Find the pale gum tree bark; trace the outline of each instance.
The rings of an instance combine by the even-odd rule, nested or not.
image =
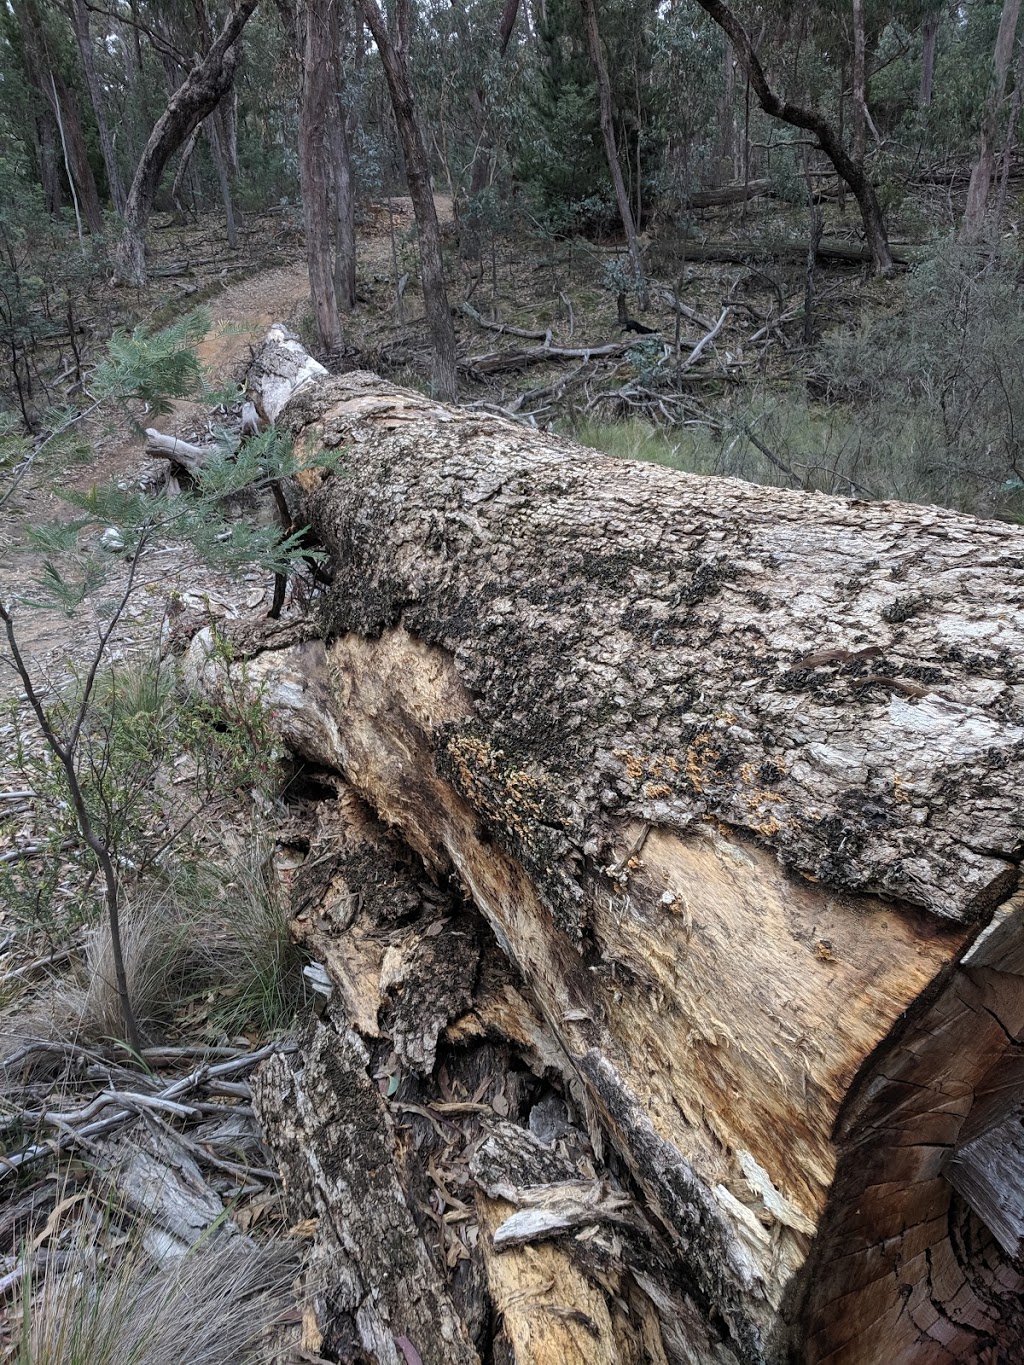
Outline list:
[[[421,281],[428,324],[432,341],[432,385],[435,396],[453,402],[458,396],[455,332],[444,277],[440,230],[432,190],[427,152],[416,117],[409,62],[410,0],[397,0],[395,32],[390,31],[377,0],[357,0],[358,6],[377,46],[402,144],[407,182],[417,226]]]
[[[333,176],[335,231],[334,286],[337,305],[342,312],[351,312],[356,306],[357,259],[355,221],[355,188],[352,158],[352,147],[358,127],[358,110],[355,101],[346,97],[344,58],[349,33],[347,20],[343,31],[336,3],[331,13],[333,62],[333,97],[328,128]],[[357,24],[356,43],[361,44],[363,26],[361,21]],[[357,45],[356,60],[360,60],[361,54]]]
[[[813,133],[821,149],[831,162],[836,172],[852,191],[858,203],[866,237],[876,270],[882,273],[891,272],[893,264],[881,207],[870,179],[863,167],[845,149],[840,133],[818,111],[794,104],[778,96],[771,88],[747,30],[729,6],[720,0],[697,0],[700,5],[731,39],[737,57],[764,112],[786,123]]]
[[[275,642],[254,625],[232,637],[233,683],[205,633],[188,648],[187,676],[210,693],[246,685],[271,709],[288,749],[340,777],[339,803],[325,806],[302,903],[308,943],[339,991],[310,1048],[263,1089],[258,1100],[293,1190],[304,1184],[328,1240],[351,1228],[343,1253],[363,1281],[355,1300],[418,1349],[427,1365],[473,1356],[429,1336],[431,1313],[461,1339],[446,1282],[414,1302],[398,1288],[426,1275],[403,1201],[404,1095],[383,1096],[381,1060],[427,1087],[445,1047],[498,1038],[536,1075],[554,1077],[594,1142],[590,1195],[619,1163],[639,1193],[627,1219],[654,1261],[625,1240],[603,1308],[561,1298],[563,1317],[594,1323],[592,1357],[523,1348],[522,1361],[687,1359],[705,1362],[976,1362],[980,1340],[1000,1359],[1021,1359],[1024,1307],[1019,1040],[1024,1034],[1024,904],[1017,865],[1024,834],[1024,528],[927,507],[826,498],[613,460],[500,418],[450,409],[363,372],[328,378],[283,331],[274,331],[249,374],[252,397],[301,450],[342,449],[358,478],[305,472],[305,515],[335,564],[334,584],[315,616]],[[569,1176],[494,1177],[472,1163],[482,1202],[459,1187],[489,1256],[498,1221],[488,1201]],[[659,1336],[641,1341],[641,1314],[610,1336],[604,1313],[636,1289],[647,1295]]]
[[[588,48],[599,99],[599,117],[606,158],[625,238],[641,309],[646,308],[649,303],[636,227],[619,160],[615,139],[612,92],[602,46],[596,4],[598,0],[580,0],[587,37]]]
[[[1008,116],[1000,174],[1000,181],[995,210],[995,220],[997,224],[1001,222],[1005,211],[1007,201],[1011,168],[1016,142],[1017,130],[1024,103],[1024,44],[1021,43],[1015,78],[1015,86]]]
[[[983,116],[979,154],[971,175],[961,233],[968,237],[976,235],[982,228],[986,213],[993,174],[1000,113],[1003,105],[1021,7],[1021,0],[1004,0],[994,51],[992,80]]]
[[[853,51],[852,80],[853,107],[854,113],[852,154],[855,161],[862,167],[865,161],[867,125],[866,80],[866,50],[864,0],[852,0]]]
[[[125,206],[121,236],[114,253],[114,282],[141,287],[145,282],[145,230],[159,184],[168,161],[231,87],[241,55],[241,33],[260,0],[238,0],[206,56],[195,65],[171,98],[167,108],[154,126],[135,173]]]

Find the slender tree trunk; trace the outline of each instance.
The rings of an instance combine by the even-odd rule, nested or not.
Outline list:
[[[351,312],[356,304],[356,269],[357,263],[355,221],[355,191],[351,152],[352,130],[349,111],[343,107],[340,88],[332,109],[329,128],[334,178],[335,234],[334,288],[338,307],[344,312]]]
[[[862,168],[865,160],[867,123],[866,84],[866,54],[864,0],[852,0],[853,48],[852,87],[854,116],[853,121],[853,141],[852,150],[853,158]]]
[[[735,58],[731,44],[726,42],[723,63],[723,88],[718,117],[718,182],[731,184],[736,177],[735,152]]]
[[[354,101],[349,99],[345,87],[345,51],[349,35],[349,20],[346,16],[344,31],[337,3],[331,11],[332,95],[329,106],[328,135],[333,177],[335,229],[334,288],[338,308],[345,313],[351,312],[356,304],[356,277],[355,188],[351,151],[358,124],[358,112]],[[360,19],[358,26],[360,37],[363,25]]]
[[[47,211],[51,216],[60,212],[63,202],[60,168],[59,135],[54,115],[54,104],[52,96],[46,88],[46,74],[36,13],[29,3],[22,0],[14,9],[20,32],[25,73],[32,97],[32,139],[36,155],[38,176],[43,188]]]
[[[114,281],[141,287],[146,279],[144,234],[155,195],[167,162],[230,88],[241,56],[240,35],[259,0],[239,0],[206,56],[194,66],[172,97],[164,113],[153,128],[136,171],[125,206],[122,235],[114,255]]]
[[[918,106],[922,109],[928,108],[931,104],[937,48],[937,39],[940,25],[941,13],[938,9],[926,15],[922,29],[923,43],[921,80],[918,98]]]
[[[52,115],[51,129],[56,129],[57,138],[44,134],[39,145],[53,154],[53,164],[42,168],[44,181],[56,171],[57,142],[61,147],[66,175],[75,205],[76,215],[83,215],[91,233],[97,234],[103,231],[102,211],[81,125],[81,117],[77,101],[50,55],[37,0],[22,0],[15,9],[22,38],[26,74],[38,97],[40,109],[48,107]],[[56,200],[52,189],[47,189],[47,198]]]
[[[409,64],[410,0],[398,0],[396,33],[391,35],[377,0],[356,0],[378,48],[403,149],[407,182],[417,225],[422,285],[426,312],[433,343],[433,389],[436,396],[450,402],[457,399],[456,339],[444,278],[440,233],[431,183],[427,153],[416,118]]]
[[[230,250],[238,250],[238,238],[235,218],[228,158],[224,143],[221,125],[215,109],[203,124],[208,136],[224,209],[227,239]]]
[[[475,142],[473,154],[469,169],[468,194],[473,198],[487,187],[493,154],[493,142],[487,105],[486,92],[481,82],[475,76],[470,80],[466,94]],[[467,51],[471,51],[473,39],[472,30],[463,0],[451,0],[452,7],[460,41]]]
[[[1014,91],[1008,118],[1000,175],[1000,181],[995,213],[996,224],[1000,223],[1005,211],[1008,194],[1010,172],[1016,141],[1017,130],[1024,102],[1024,44],[1022,46],[1016,70]]]
[[[233,86],[216,110],[222,130],[222,143],[228,172],[233,183],[238,174],[238,136],[237,127],[238,123],[237,112],[238,95],[237,88]]]
[[[979,154],[971,175],[962,228],[964,236],[972,236],[979,232],[984,222],[993,174],[1000,111],[1003,103],[1021,7],[1021,0],[1004,0],[993,56],[993,76],[983,118]]]
[[[103,232],[103,220],[99,196],[82,129],[78,102],[59,74],[51,69],[49,89],[65,155],[68,175],[73,181],[86,223],[91,234],[98,235]]]
[[[339,314],[332,259],[330,177],[331,158],[330,131],[336,120],[335,64],[336,30],[332,22],[335,0],[304,0],[297,12],[298,47],[301,67],[299,138],[299,158],[304,217],[307,266],[317,331],[322,348],[330,352],[339,351],[343,343],[343,331]]]
[[[644,279],[643,267],[635,223],[618,156],[614,130],[612,92],[602,47],[596,5],[596,0],[580,0],[587,35],[588,47],[598,93],[600,125],[608,167],[625,236],[641,308],[647,308],[649,300]]]
[[[91,37],[88,8],[85,0],[72,0],[71,17],[97,127],[108,187],[114,207],[118,213],[123,211],[125,200],[125,192],[114,144],[106,114],[106,106],[96,67]]]
[[[172,185],[171,194],[172,201],[179,212],[184,216],[185,210],[181,202],[182,188],[191,164],[191,160],[198,142],[201,131],[201,126],[197,126],[190,135],[182,149],[178,165]],[[193,213],[195,210],[195,197],[193,196]]]
[[[892,259],[881,209],[873,186],[863,167],[848,154],[836,129],[817,111],[796,105],[781,98],[772,91],[746,29],[732,10],[721,0],[698,0],[699,4],[728,35],[763,110],[772,117],[811,132],[841,178],[851,188],[860,208],[866,239],[870,248],[876,270],[887,274],[892,268]]]

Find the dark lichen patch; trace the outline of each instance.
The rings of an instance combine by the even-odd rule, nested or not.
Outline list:
[[[677,585],[673,605],[685,604],[694,606],[704,601],[713,599],[721,593],[724,584],[738,577],[739,570],[724,557],[704,558],[689,555],[684,562],[684,567],[690,574],[689,582]]]
[[[931,600],[927,594],[910,594],[896,599],[883,608],[881,614],[883,620],[890,624],[896,624],[904,622],[918,616],[930,606]]]
[[[333,589],[323,603],[321,614],[325,638],[336,638],[353,631],[370,639],[377,638],[386,630],[398,623],[408,602],[405,586],[399,578],[379,573],[368,581],[364,580],[358,591],[352,591],[350,584],[344,583],[346,566],[340,562],[335,569],[335,581],[342,580],[341,586]]]
[[[806,669],[789,669],[778,675],[775,680],[775,687],[782,692],[792,692],[806,690],[814,684],[817,679],[814,670]]]
[[[891,799],[884,795],[864,788],[851,788],[840,793],[836,804],[847,818],[856,821],[865,828],[872,830],[881,830],[897,826],[901,822]]]
[[[645,568],[649,561],[649,552],[644,550],[621,549],[601,552],[590,550],[581,551],[576,561],[575,572],[578,577],[597,584],[619,587],[625,584],[633,570]]]
[[[656,618],[649,604],[630,604],[623,611],[620,617],[620,624],[622,629],[639,639],[651,639],[664,623]]]
[[[906,666],[902,671],[902,675],[917,682],[929,684],[940,684],[947,678],[942,669],[929,665],[920,664]]]

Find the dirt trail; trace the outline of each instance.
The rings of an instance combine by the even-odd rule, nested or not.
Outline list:
[[[59,495],[62,489],[82,491],[114,481],[126,489],[143,485],[152,477],[155,462],[144,455],[142,436],[122,425],[113,430],[97,424],[84,433],[93,451],[88,462],[68,468],[55,482],[53,469],[30,474],[18,496],[19,512],[0,524],[0,586],[6,597],[23,597],[37,578],[44,557],[24,550],[26,526],[71,520],[76,509]],[[207,304],[211,327],[197,349],[212,386],[218,387],[239,376],[246,359],[271,324],[280,321],[299,329],[311,315],[307,269],[302,260],[255,274],[228,286]],[[226,611],[255,610],[270,603],[272,586],[260,572],[231,577],[211,571],[171,546],[156,546],[146,553],[117,644],[110,649],[111,661],[152,646],[171,594],[207,596]],[[19,645],[35,670],[54,688],[92,653],[104,607],[125,583],[125,568],[113,562],[107,584],[84,603],[72,620],[22,601],[16,615]],[[360,293],[369,301],[349,321],[353,342],[360,344],[387,320],[391,272],[391,230],[401,240],[413,224],[410,200],[398,197],[367,212],[358,239]],[[205,411],[199,404],[180,402],[157,423],[162,430],[178,433],[205,421]],[[20,696],[20,686],[11,668],[2,664],[7,652],[5,641],[0,649],[0,704]],[[440,221],[452,220],[451,198],[436,196]],[[0,740],[10,735],[10,727],[0,723]],[[0,775],[5,767],[4,745],[0,742]]]

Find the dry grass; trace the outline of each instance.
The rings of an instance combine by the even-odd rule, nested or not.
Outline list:
[[[154,1265],[136,1245],[118,1260],[101,1261],[94,1242],[83,1227],[68,1270],[47,1269],[21,1295],[18,1338],[13,1359],[19,1365],[264,1365],[270,1360],[268,1334],[274,1321],[293,1300],[291,1285],[297,1268],[291,1248],[261,1247],[241,1236],[225,1237],[196,1248],[181,1258]]]
[[[125,908],[122,920],[122,944],[133,1007],[143,1035],[153,1041],[185,1006],[206,1014],[209,1034],[232,1036],[247,1031],[263,1037],[288,1029],[308,1001],[302,973],[302,957],[288,935],[286,906],[269,866],[270,845],[254,836],[237,844],[225,859],[194,858],[180,861],[168,882],[138,896]],[[66,1040],[81,1045],[96,1045],[123,1037],[123,1019],[116,987],[109,927],[105,924],[82,932],[85,960],[75,973],[55,978],[34,993],[24,993],[0,1019],[0,1059],[31,1039]]]

